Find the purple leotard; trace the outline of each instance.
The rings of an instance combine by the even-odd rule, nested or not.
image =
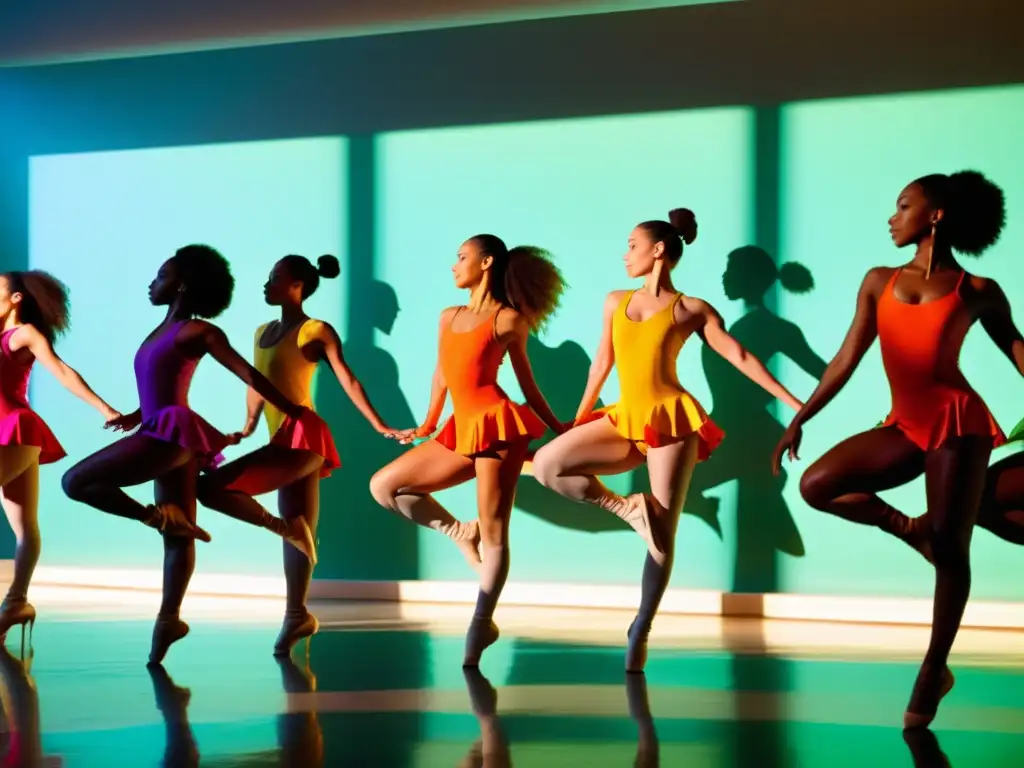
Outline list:
[[[199,359],[185,357],[176,346],[177,333],[186,321],[178,321],[161,334],[142,344],[135,357],[134,366],[138,389],[142,422],[139,433],[167,442],[174,443],[197,454],[203,467],[214,466],[222,460],[220,452],[229,442],[224,435],[188,407],[188,393]]]

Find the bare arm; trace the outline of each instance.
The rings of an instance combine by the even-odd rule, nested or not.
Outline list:
[[[793,396],[767,369],[762,362],[742,346],[725,328],[722,318],[710,304],[701,300],[687,297],[683,301],[687,310],[699,316],[701,320],[698,332],[711,349],[720,355],[755,383],[796,411],[800,410],[802,403]]]
[[[288,416],[299,417],[304,409],[289,400],[231,346],[224,332],[212,324],[204,323],[202,338],[207,352],[224,367],[250,387],[260,397]]]
[[[24,325],[17,333],[24,342],[21,346],[27,347],[41,365],[47,369],[64,388],[100,412],[108,422],[120,415],[113,409],[92,390],[79,373],[68,365],[55,353],[49,340],[32,325]]]
[[[251,436],[255,430],[262,414],[265,400],[251,387],[248,387],[246,395],[246,403],[247,415],[245,425],[241,433],[243,437]]]
[[[995,344],[1008,358],[1020,374],[1024,377],[1024,340],[1014,322],[1009,302],[1001,288],[995,281],[989,280],[985,290],[986,300],[980,319],[983,328]]]
[[[322,341],[323,345],[323,357],[327,360],[339,383],[355,406],[377,432],[382,433],[388,432],[389,428],[383,421],[370,402],[362,385],[352,372],[344,359],[341,341],[336,332],[331,326],[325,323]]]
[[[877,336],[876,315],[877,300],[881,289],[888,279],[888,270],[880,268],[868,271],[858,293],[854,318],[839,351],[826,367],[819,384],[793,420],[799,424],[807,422],[831,401],[848,381]]]
[[[603,311],[603,320],[602,333],[595,356],[591,364],[585,389],[575,416],[575,421],[579,422],[591,413],[600,396],[601,390],[611,371],[615,360],[612,333],[612,322],[615,310],[622,299],[622,292],[612,292],[606,299]]]
[[[414,432],[417,437],[426,437],[433,433],[436,429],[444,408],[447,396],[447,386],[440,362],[440,340],[444,329],[451,321],[454,311],[450,308],[442,312],[439,323],[438,338],[438,359],[432,379],[431,393],[427,416],[423,422]]]
[[[555,416],[537,384],[527,355],[527,341],[530,331],[529,325],[521,315],[508,312],[508,320],[499,315],[499,338],[507,339],[509,356],[519,384],[527,403],[548,427],[558,434],[564,431],[564,427]]]

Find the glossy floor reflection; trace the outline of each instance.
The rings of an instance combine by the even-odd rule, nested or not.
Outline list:
[[[39,613],[32,658],[20,661],[20,630],[12,630],[0,659],[0,765],[131,766],[667,766],[828,766],[1018,766],[1024,762],[1024,647],[1019,634],[964,632],[953,661],[958,681],[932,731],[905,737],[898,725],[926,635],[924,630],[674,618],[658,623],[646,677],[623,674],[620,636],[630,617],[616,612],[499,610],[503,639],[487,653],[480,672],[464,672],[460,665],[466,608],[356,604],[319,606],[324,629],[313,641],[308,665],[301,647],[292,660],[280,663],[270,656],[281,605],[257,600],[192,601],[186,607],[193,634],[172,649],[163,668],[146,669],[153,597],[64,593],[34,596]]]

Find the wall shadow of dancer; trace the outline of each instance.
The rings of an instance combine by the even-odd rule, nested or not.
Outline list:
[[[722,537],[717,499],[706,494],[715,487],[734,480],[738,481],[736,512],[736,550],[732,589],[736,593],[765,593],[779,590],[778,551],[798,557],[804,554],[804,544],[783,495],[787,474],[773,475],[769,458],[785,429],[769,409],[773,398],[705,345],[702,350],[702,364],[714,402],[710,417],[727,434],[712,460],[699,464],[695,469],[684,512],[703,519]],[[743,246],[729,253],[722,283],[729,300],[743,300],[748,311],[727,330],[747,349],[766,364],[778,354],[789,358],[808,374],[819,380],[827,363],[812,350],[799,327],[768,310],[764,296],[778,281],[785,290],[801,294],[813,290],[813,277],[804,266],[791,262],[778,267],[772,257],[758,246]],[[633,482],[646,482],[646,476],[636,475]]]
[[[316,387],[315,408],[334,431],[342,463],[342,468],[322,484],[319,530],[322,547],[316,577],[323,579],[350,579],[363,581],[415,579],[419,577],[418,529],[410,526],[399,516],[381,514],[369,491],[369,482],[374,473],[404,452],[405,448],[395,441],[381,438],[338,387]],[[405,428],[416,423],[410,407],[400,387],[398,364],[389,353],[373,344],[373,332],[354,334],[350,331],[344,347],[347,361],[356,373],[385,423],[395,428]],[[390,336],[399,312],[397,295],[391,285],[373,280],[366,291],[358,292],[359,305],[351,307],[351,316],[375,330]]]
[[[565,341],[555,347],[546,346],[535,334],[528,338],[527,351],[536,381],[555,414],[563,418],[576,413],[589,374],[591,359],[582,346],[574,341]],[[568,499],[541,486],[531,474],[523,473],[516,491],[515,507],[559,527],[591,533],[618,530],[629,530],[629,526],[614,515],[602,514],[587,506]],[[538,449],[555,438],[549,431],[542,439],[531,444],[531,448]],[[603,407],[603,403],[599,400],[594,409]]]

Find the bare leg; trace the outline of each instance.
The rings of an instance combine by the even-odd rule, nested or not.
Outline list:
[[[198,484],[198,499],[204,506],[251,525],[266,529],[278,535],[303,552],[307,559],[316,560],[314,537],[301,515],[289,522],[271,514],[252,497],[278,490],[310,475],[317,476],[324,458],[313,452],[293,449],[275,445],[265,445],[201,477]]]
[[[1024,451],[1005,458],[989,467],[986,476],[986,485],[978,517],[977,524],[1010,543],[1024,546]]]
[[[947,667],[949,653],[959,629],[971,587],[970,543],[984,488],[987,466],[991,450],[991,439],[982,437],[966,436],[949,440],[939,449],[929,454],[926,469],[926,489],[931,517],[931,544],[936,570],[936,580],[931,640],[914,688],[905,717],[905,727],[926,727],[934,717],[941,699],[952,687],[953,679]]]
[[[164,565],[162,602],[153,633],[150,660],[151,665],[161,663],[170,645],[188,634],[189,626],[180,619],[180,609],[195,567],[195,542],[191,537],[164,535]],[[173,505],[180,509],[189,523],[194,525],[196,520],[196,486],[198,470],[197,462],[194,457],[155,480],[154,489],[157,505]]]
[[[466,639],[464,666],[477,666],[482,652],[498,639],[498,630],[493,621],[493,614],[507,578],[510,564],[508,534],[516,487],[528,449],[528,440],[521,440],[498,452],[479,455],[475,458],[479,523],[482,546],[482,564],[480,570],[480,586],[477,603]]]
[[[173,536],[189,535],[209,542],[209,535],[194,525],[194,514],[189,524],[182,511],[173,505],[145,506],[127,495],[122,488],[152,481],[188,463],[192,457],[190,452],[178,445],[140,434],[135,434],[113,443],[79,462],[64,474],[62,481],[65,494],[70,498],[105,512],[141,522]]]
[[[647,639],[661,600],[668,585],[674,560],[675,535],[697,458],[699,438],[693,434],[683,441],[663,447],[650,449],[647,457],[653,508],[653,525],[660,534],[663,553],[659,555],[648,553],[644,566],[640,608],[627,634],[626,672],[642,672],[647,658]]]
[[[473,478],[475,473],[473,460],[449,450],[432,439],[416,446],[375,473],[370,482],[370,492],[378,504],[422,526],[434,529],[449,537],[457,544],[471,566],[477,571],[481,562],[478,550],[480,535],[476,521],[465,523],[456,519],[429,494],[459,485]]]
[[[0,446],[0,479],[2,483],[2,506],[16,538],[16,546],[13,579],[0,610],[0,639],[13,626],[21,624],[23,633],[26,624],[32,629],[36,615],[35,609],[27,600],[27,592],[41,551],[41,541],[38,523],[39,483],[39,448],[30,446]]]
[[[805,501],[814,508],[862,525],[875,526],[910,545],[927,558],[931,559],[930,543],[926,532],[914,525],[911,519],[881,499],[876,493],[906,484],[920,475],[925,468],[925,454],[895,427],[870,430],[853,436],[839,443],[811,465],[801,478],[800,489]]]
[[[320,628],[317,619],[308,612],[306,605],[315,562],[286,542],[283,548],[284,569],[286,584],[286,610],[283,625],[275,644],[274,652],[276,656],[287,656],[298,641],[312,636]],[[278,499],[280,517],[290,525],[300,521],[304,529],[314,536],[318,525],[320,480],[319,464],[315,470],[279,490]]]
[[[556,438],[537,452],[533,462],[533,475],[539,483],[565,497],[581,503],[589,503],[611,512],[625,521],[647,541],[651,552],[660,552],[661,543],[656,541],[650,529],[649,509],[641,495],[625,498],[609,490],[596,476],[629,472],[644,462],[644,456],[633,443],[620,435],[606,417],[572,429]]]

